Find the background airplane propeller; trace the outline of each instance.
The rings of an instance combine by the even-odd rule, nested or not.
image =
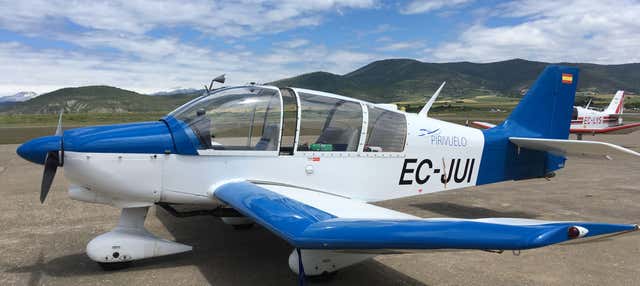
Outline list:
[[[63,166],[64,154],[63,136],[62,125],[62,121],[63,109],[60,113],[58,123],[55,134],[56,136],[60,136],[60,150],[47,152],[45,161],[44,166],[43,176],[41,185],[40,202],[44,203],[50,189],[57,170],[58,166]]]

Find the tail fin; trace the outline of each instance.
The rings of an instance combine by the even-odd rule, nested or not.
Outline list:
[[[477,182],[478,185],[508,180],[517,180],[548,176],[555,170],[563,167],[565,158],[542,151],[523,148],[519,148],[509,141],[509,137],[556,139],[567,139],[569,135],[569,130],[576,88],[579,74],[577,68],[551,65],[546,67],[518,105],[502,124],[490,129],[483,130],[485,141]]]
[[[618,90],[614,96],[608,107],[605,110],[606,113],[611,114],[622,114],[623,112],[624,100],[624,91],[622,90]]]
[[[551,65],[546,67],[518,105],[513,111],[503,124],[511,136],[520,136],[544,138],[564,139],[568,138],[572,111],[575,97],[575,93],[578,80],[578,69],[573,67],[568,67]]]

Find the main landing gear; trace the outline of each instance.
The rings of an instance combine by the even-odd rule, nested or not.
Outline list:
[[[335,275],[338,270],[366,260],[375,256],[372,254],[345,253],[337,251],[328,250],[294,249],[289,257],[288,262],[290,269],[295,273],[309,279],[313,281],[322,281],[330,279]],[[301,254],[302,260],[299,260],[299,253]],[[299,280],[304,280],[303,277],[299,277]]]
[[[191,246],[186,245],[156,237],[144,228],[144,223],[149,207],[139,207],[137,208],[124,208],[122,210],[119,222],[114,229],[95,238],[88,243],[86,250],[88,256],[106,270],[116,270],[125,268],[129,266],[131,261],[174,254],[186,252],[192,250]]]
[[[232,226],[236,230],[246,230],[252,228],[255,224],[251,219],[244,216],[233,208],[225,207],[218,207],[213,209],[203,210],[177,211],[174,207],[169,204],[165,203],[156,204],[172,215],[179,218],[197,216],[204,216],[208,215],[221,218],[224,223]]]

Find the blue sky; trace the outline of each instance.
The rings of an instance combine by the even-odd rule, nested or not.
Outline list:
[[[517,58],[554,62],[590,62],[606,64],[640,62],[640,1],[532,0],[499,1],[449,0],[410,0],[397,2],[380,0],[240,1],[90,1],[33,0],[29,1],[0,1],[0,83],[0,97],[22,91],[48,92],[61,87],[106,84],[145,93],[182,88],[199,87],[216,75],[226,72],[230,84],[265,82],[319,70],[340,74],[347,73],[372,61],[389,58],[410,58],[431,62],[467,61],[488,62]]]

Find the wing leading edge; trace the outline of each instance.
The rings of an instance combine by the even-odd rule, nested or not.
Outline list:
[[[453,219],[449,218],[435,219],[422,219],[346,198],[304,189],[258,185],[247,181],[226,183],[214,191],[215,196],[284,239],[296,248],[311,249],[476,249],[517,250],[535,248],[563,242],[578,238],[638,230],[638,226],[631,224],[610,224],[586,222],[561,222],[521,219]],[[355,206],[347,209],[335,207],[351,205]],[[367,213],[366,217],[358,217],[358,213]],[[295,199],[288,195],[295,192]],[[358,209],[353,213],[348,209]]]

